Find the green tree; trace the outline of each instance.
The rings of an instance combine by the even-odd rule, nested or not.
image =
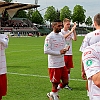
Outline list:
[[[46,11],[44,17],[45,20],[50,22],[50,26],[51,26],[51,22],[55,20],[57,16],[57,12],[53,6],[49,6]]]
[[[3,1],[9,2],[13,1],[11,0],[5,0]]]
[[[57,8],[56,15],[56,19],[60,19],[60,12]]]
[[[71,15],[72,17],[71,11],[68,6],[63,7],[60,11],[60,19],[63,21],[64,18],[67,18],[71,20]]]
[[[86,18],[85,14],[86,10],[82,8],[84,7],[83,6],[77,5],[76,5],[73,10],[72,19],[72,21],[77,23],[79,27],[79,24],[81,24],[85,22],[85,18]]]
[[[90,16],[86,19],[85,23],[87,26],[91,26],[93,22],[92,23],[92,18]]]
[[[41,14],[40,14],[38,10],[37,10],[33,12],[32,17],[32,22],[38,24],[43,24],[43,18]]]
[[[27,16],[28,19],[32,21],[32,15],[34,11],[33,9],[28,9]]]
[[[14,17],[21,18],[27,18],[27,12],[23,10],[21,10],[17,11],[17,12],[14,16]]]

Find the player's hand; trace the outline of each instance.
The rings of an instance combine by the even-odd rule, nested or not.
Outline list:
[[[83,80],[87,80],[86,75],[87,74],[83,71],[82,70],[81,75]]]
[[[64,51],[69,51],[70,46],[69,45],[64,48],[66,50]]]
[[[70,47],[71,46],[67,46],[67,47],[61,50],[60,51],[61,54],[65,54],[67,50],[68,51]]]
[[[74,26],[72,27],[71,32],[73,32],[75,30],[76,26],[76,22],[74,22]]]

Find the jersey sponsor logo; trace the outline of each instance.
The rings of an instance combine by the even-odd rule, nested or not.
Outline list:
[[[84,56],[88,55],[86,54],[91,54],[91,51],[88,51],[84,53]]]
[[[91,66],[93,63],[94,62],[90,59],[91,60],[87,60],[86,63],[87,66]]]
[[[55,42],[57,40],[52,40]]]
[[[95,33],[95,35],[100,35],[100,33]]]

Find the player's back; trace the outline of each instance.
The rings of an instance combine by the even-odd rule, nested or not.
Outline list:
[[[94,31],[89,33],[85,36],[81,46],[80,49],[81,52],[83,52],[86,47],[91,45],[100,41],[100,30],[96,30]]]
[[[96,30],[87,34],[88,46],[89,46],[100,41],[100,30]]]

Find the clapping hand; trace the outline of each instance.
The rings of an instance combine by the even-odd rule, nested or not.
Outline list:
[[[75,29],[76,27],[76,22],[74,22],[74,24],[71,30],[72,33]]]

